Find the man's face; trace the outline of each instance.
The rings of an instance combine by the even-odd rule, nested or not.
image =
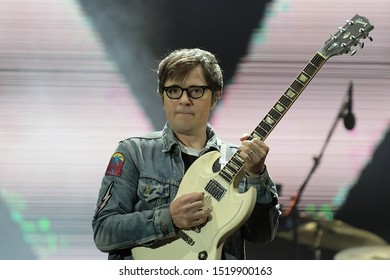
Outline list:
[[[199,133],[204,133],[211,111],[215,106],[216,102],[212,100],[212,91],[206,88],[204,94],[201,98],[193,99],[188,95],[187,91],[184,91],[179,99],[170,99],[164,91],[163,100],[164,108],[168,122],[175,133],[184,134],[190,136],[195,135],[199,135]],[[165,84],[165,87],[175,86],[179,86],[182,88],[187,88],[191,86],[207,86],[201,66],[198,66],[191,71],[185,80],[179,82],[172,79],[168,79]]]

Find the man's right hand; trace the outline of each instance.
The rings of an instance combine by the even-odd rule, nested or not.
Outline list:
[[[172,201],[169,208],[173,223],[177,228],[184,229],[189,229],[193,227],[199,226],[205,223],[208,219],[208,215],[204,209],[204,193],[198,192],[193,192],[181,196]]]

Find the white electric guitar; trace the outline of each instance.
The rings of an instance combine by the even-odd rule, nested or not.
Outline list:
[[[179,230],[175,237],[161,241],[151,247],[136,247],[132,249],[133,259],[172,259],[176,260],[183,259],[201,260],[212,259],[221,259],[222,248],[225,241],[231,234],[246,222],[253,210],[256,200],[256,191],[253,187],[244,193],[239,193],[238,186],[244,174],[244,161],[237,152],[233,156],[219,172],[213,172],[213,165],[220,159],[220,152],[213,151],[202,156],[194,162],[185,174],[181,183],[176,197],[192,192],[204,192],[206,196],[204,209],[209,212],[211,217],[204,226],[187,230]],[[364,16],[356,15],[326,41],[324,46],[314,56],[250,135],[250,139],[258,138],[264,141],[323,65],[330,57],[347,53],[353,54],[357,51],[350,49],[354,46],[363,47],[362,39],[368,38],[372,40],[368,33],[374,28]]]

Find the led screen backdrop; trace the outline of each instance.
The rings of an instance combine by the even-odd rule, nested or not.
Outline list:
[[[155,124],[149,116],[160,101],[157,96],[154,106],[148,107],[140,100],[122,67],[91,18],[77,1],[38,1],[0,0],[0,151],[0,234],[9,238],[0,240],[0,259],[105,259],[106,255],[98,251],[93,244],[91,222],[100,182],[111,155],[119,140],[156,129]],[[241,134],[251,132],[331,34],[357,13],[367,17],[375,27],[371,34],[374,41],[365,40],[365,47],[353,56],[347,55],[332,57],[323,67],[266,141],[271,148],[267,164],[272,177],[282,187],[281,202],[287,210],[290,198],[298,191],[313,165],[313,158],[319,154],[334,121],[345,99],[351,82],[353,86],[353,111],[356,117],[356,126],[350,131],[339,121],[326,149],[322,161],[306,186],[299,207],[300,214],[332,218],[346,201],[350,190],[358,182],[363,170],[376,163],[373,156],[379,145],[386,151],[390,149],[385,137],[389,127],[390,46],[389,19],[390,2],[384,0],[362,1],[329,1],[320,5],[315,1],[293,0],[268,1],[246,43],[246,54],[239,53],[239,59],[225,88],[224,96],[210,121],[222,138],[237,144]],[[390,187],[384,172],[374,175],[376,182],[370,181],[364,188],[377,187],[371,193]],[[228,29],[218,37],[209,39],[222,40],[227,50],[237,31],[232,32]],[[381,170],[389,161],[384,158],[377,170]],[[154,91],[143,94],[155,95]],[[380,196],[389,198],[389,193]],[[389,213],[389,208],[380,210]],[[221,14],[225,7],[221,3]]]

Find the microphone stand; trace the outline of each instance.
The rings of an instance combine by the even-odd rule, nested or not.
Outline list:
[[[297,192],[296,195],[291,198],[290,204],[290,208],[287,212],[286,217],[291,217],[293,232],[293,244],[295,245],[295,249],[296,259],[299,260],[299,251],[298,228],[298,223],[299,213],[297,207],[300,201],[302,194],[310,179],[316,170],[320,163],[326,148],[334,132],[338,122],[344,116],[344,112],[347,107],[347,102],[344,102],[341,107],[326,138],[322,148],[318,156],[314,156],[313,159],[314,160],[313,165],[306,178]],[[318,246],[321,244],[317,244]]]

